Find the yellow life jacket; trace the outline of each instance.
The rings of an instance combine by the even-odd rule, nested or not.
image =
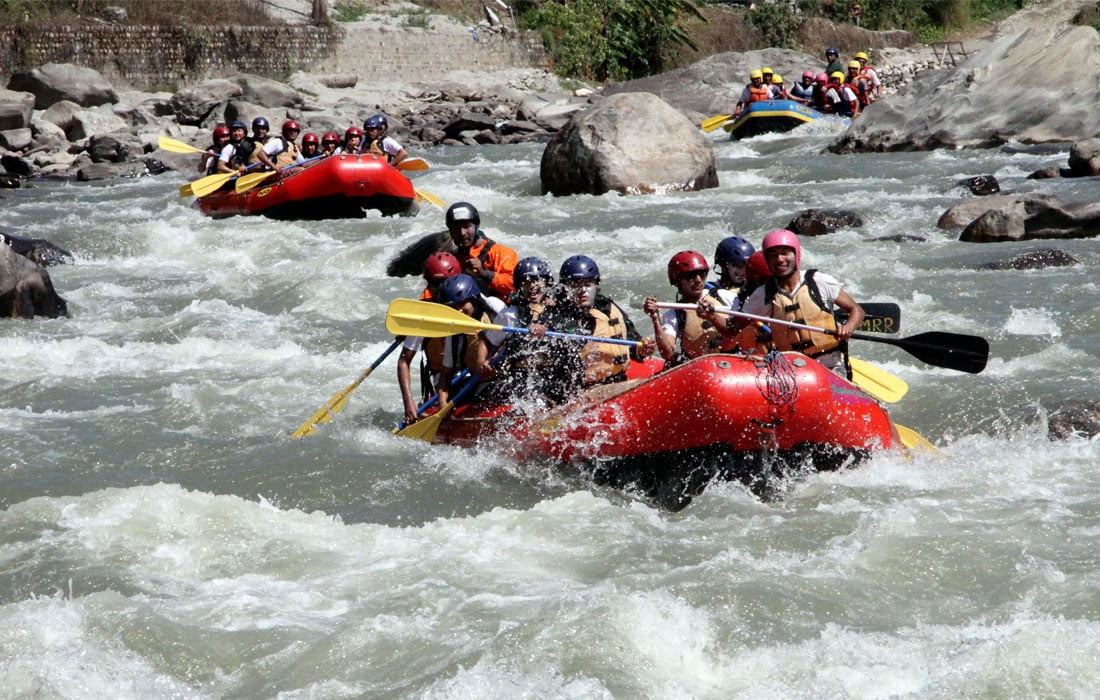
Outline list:
[[[294,143],[284,139],[284,150],[277,155],[275,162],[276,166],[280,168],[284,168],[292,164],[297,162],[299,150]]]
[[[686,358],[691,359],[710,353],[720,352],[723,348],[723,338],[719,330],[709,321],[703,319],[693,310],[677,310],[678,334],[677,339],[682,353]]]
[[[392,161],[392,156],[386,152],[382,146],[384,137],[380,137],[372,140],[367,148],[363,149],[362,153],[368,153],[387,158],[387,162]]]
[[[602,382],[625,372],[630,360],[630,347],[626,345],[590,342],[582,348],[581,353],[585,363],[584,383],[588,385]],[[618,307],[612,303],[608,314],[594,307],[589,310],[589,315],[596,320],[595,329],[589,334],[597,337],[627,339],[627,328],[625,320]]]
[[[774,277],[766,281],[765,302],[771,304],[773,318],[836,331],[837,326],[833,314],[826,309],[813,278],[815,270],[807,270],[802,283],[791,297],[779,289]],[[781,351],[797,351],[813,358],[837,348],[840,344],[836,336],[776,324],[772,324],[772,335],[775,348]]]

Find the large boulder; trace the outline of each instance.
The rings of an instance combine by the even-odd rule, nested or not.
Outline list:
[[[1100,136],[1100,111],[1094,108],[1100,97],[1100,36],[1092,27],[1032,26],[1002,37],[958,65],[955,69],[920,73],[906,89],[869,107],[829,149],[838,152],[874,152],[928,150],[936,148],[990,147],[1014,140],[1025,143],[1068,142]],[[1057,80],[1051,80],[1051,66],[1060,66]]]
[[[73,120],[67,131],[67,135],[70,141],[79,141],[97,135],[119,132],[125,132],[129,131],[129,125],[107,108],[79,110],[74,116]]]
[[[69,100],[85,107],[91,107],[118,102],[118,95],[104,76],[92,68],[65,63],[50,63],[28,71],[19,71],[13,74],[8,84],[9,90],[19,90],[31,93],[35,96],[35,109],[44,109],[61,100]]]
[[[581,194],[599,194],[615,191],[625,194],[695,190],[719,186],[712,146],[696,125],[663,100],[649,93],[622,93],[605,98],[591,109],[577,114],[564,128],[557,132],[544,151],[540,171],[543,192],[558,195]]]
[[[67,304],[55,291],[48,274],[42,266],[19,254],[7,245],[0,245],[0,317],[33,318],[38,315],[50,318],[67,315]]]
[[[1090,238],[1100,235],[1100,203],[1066,203],[1055,199],[1046,201],[1019,196],[998,197],[999,205],[988,209],[966,227],[960,236],[962,242],[998,242],[1043,239],[1063,239]]]
[[[213,79],[179,91],[173,95],[169,102],[178,122],[185,125],[199,126],[215,110],[232,98],[240,97],[243,93],[241,86],[234,82],[223,79]]]
[[[268,108],[298,108],[304,103],[303,95],[293,88],[277,81],[251,74],[238,74],[227,79],[231,82],[237,84],[241,89],[241,97],[246,101]]]
[[[28,92],[24,92],[0,89],[0,131],[6,130],[27,128],[30,124],[33,113],[35,101],[34,95]]]

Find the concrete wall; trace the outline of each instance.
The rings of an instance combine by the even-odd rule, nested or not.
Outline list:
[[[401,31],[367,31],[357,24],[348,29],[302,26],[229,28],[223,27],[134,27],[114,26],[53,28],[34,32],[19,28],[0,28],[0,86],[5,85],[12,72],[52,62],[71,63],[92,67],[102,72],[118,88],[173,91],[207,78],[242,71],[282,80],[295,70],[326,72],[355,72],[363,81],[427,81],[437,79],[456,69],[495,70],[512,67],[546,67],[546,58],[537,36],[530,35],[508,38],[500,34],[484,32],[475,39],[471,33],[435,33],[417,30]]]

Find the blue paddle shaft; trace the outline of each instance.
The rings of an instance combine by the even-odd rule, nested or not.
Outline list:
[[[556,337],[587,341],[630,346],[632,347],[641,345],[640,341],[636,341],[616,338],[605,338],[593,336],[581,335],[551,331],[547,331],[544,335],[548,337]],[[529,329],[516,327],[501,326],[501,330],[514,333],[529,334],[533,333]]]

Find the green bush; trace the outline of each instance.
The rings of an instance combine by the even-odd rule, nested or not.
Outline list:
[[[694,0],[554,0],[524,14],[522,20],[524,28],[539,30],[556,72],[561,76],[597,80],[624,80],[659,73],[664,67],[662,58],[672,47],[683,44],[695,48],[679,22],[686,13],[704,20]]]
[[[353,0],[342,0],[333,4],[333,19],[338,22],[355,22],[359,21],[365,16],[367,11],[365,6],[360,2]]]
[[[748,23],[758,31],[769,46],[779,48],[797,49],[797,34],[801,19],[792,12],[788,4],[761,4],[756,5],[746,16]]]

